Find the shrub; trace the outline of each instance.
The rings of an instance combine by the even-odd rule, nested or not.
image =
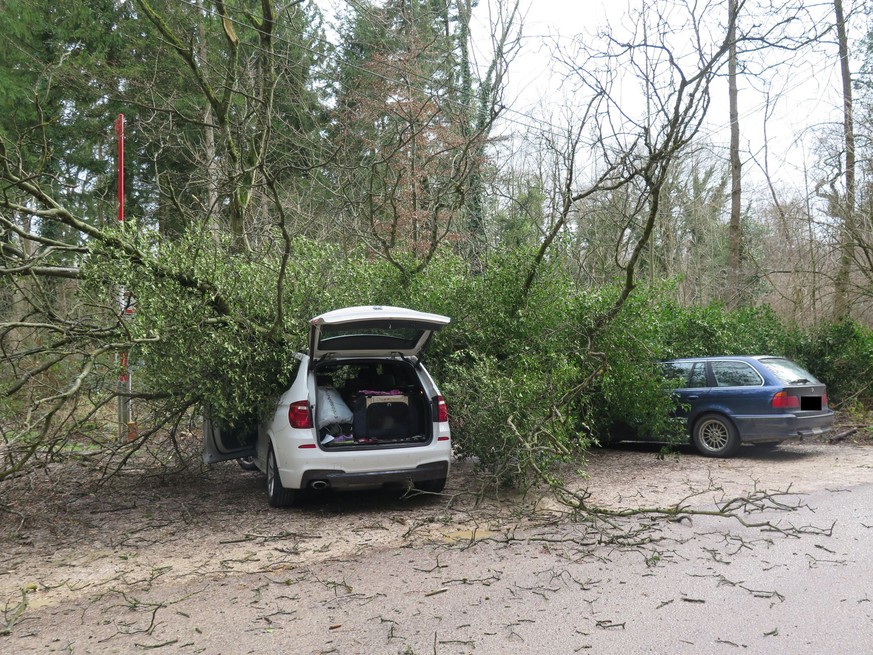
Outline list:
[[[851,402],[869,405],[873,402],[873,330],[851,321],[822,324],[806,334],[800,335],[797,341],[796,357],[807,365],[811,372],[827,384],[831,404],[837,406]]]
[[[771,354],[775,355],[786,354],[792,343],[792,336],[772,310],[767,306],[745,308],[729,311],[723,305],[715,303],[702,307],[682,307],[674,303],[661,303],[659,315],[662,319],[663,338],[659,357],[663,359],[678,357],[711,356],[730,354]]]
[[[584,339],[573,312],[575,295],[571,281],[556,268],[541,276],[525,298],[520,292],[526,270],[527,252],[514,250],[493,258],[484,272],[473,276],[456,268],[441,294],[453,323],[439,336],[429,357],[448,400],[457,453],[474,459],[480,468],[494,475],[499,482],[522,484],[537,475],[546,475],[555,462],[580,459],[586,442],[578,431],[579,406],[585,402],[579,383],[585,379]]]
[[[86,338],[124,343],[137,369],[136,388],[154,407],[154,430],[178,424],[183,414],[206,404],[227,427],[247,425],[257,413],[271,411],[274,398],[287,387],[296,363],[295,352],[306,348],[308,318],[350,304],[392,304],[449,315],[453,322],[433,339],[426,361],[447,398],[457,454],[473,459],[501,483],[523,484],[535,477],[549,477],[557,462],[581,462],[591,441],[606,439],[615,425],[667,439],[686,437],[669,418],[672,399],[656,363],[666,358],[723,354],[782,354],[801,361],[826,383],[835,402],[872,402],[873,332],[854,323],[826,324],[807,334],[786,328],[768,307],[728,310],[719,304],[688,308],[677,305],[668,287],[639,287],[612,321],[599,322],[616,301],[619,288],[582,288],[557,261],[543,261],[532,286],[522,292],[533,253],[522,248],[493,254],[482,272],[470,273],[467,262],[445,249],[419,270],[413,260],[390,262],[303,239],[293,240],[287,260],[267,251],[250,256],[232,256],[195,231],[170,242],[153,233],[130,233],[140,251],[154,253],[157,266],[129,260],[94,249],[84,267],[87,278],[79,290],[85,307],[99,307],[109,332],[89,331]],[[111,399],[117,374],[109,347],[94,374],[80,392]],[[115,321],[119,286],[133,293],[138,307],[130,321]],[[23,402],[11,397],[0,414],[12,415]],[[284,269],[284,287],[276,284]]]

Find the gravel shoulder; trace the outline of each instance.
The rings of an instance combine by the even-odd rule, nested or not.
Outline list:
[[[748,447],[730,460],[708,460],[686,451],[660,456],[657,448],[633,444],[591,452],[585,477],[569,477],[572,488],[586,495],[586,505],[611,510],[611,514],[568,514],[549,497],[486,499],[475,493],[475,477],[465,464],[455,466],[446,495],[403,498],[387,493],[350,494],[308,499],[300,509],[276,510],[266,506],[262,477],[227,463],[192,474],[149,478],[123,476],[100,488],[87,483],[60,489],[46,473],[3,487],[0,569],[0,629],[11,623],[10,633],[0,637],[0,651],[19,653],[77,652],[246,653],[253,652],[352,653],[522,653],[603,651],[696,653],[745,651],[766,653],[867,652],[873,643],[873,446],[852,444],[800,443],[764,453]],[[634,511],[678,506],[689,511],[681,518]],[[717,505],[732,507],[737,518],[714,517],[704,513]],[[827,620],[830,630],[812,629]]]

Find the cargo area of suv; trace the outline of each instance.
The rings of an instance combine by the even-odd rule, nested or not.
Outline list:
[[[331,450],[414,446],[428,444],[432,437],[432,409],[413,367],[407,363],[394,361],[378,362],[362,360],[349,362],[331,362],[320,365],[316,370],[317,387],[315,412],[319,447]]]
[[[447,405],[437,385],[422,362],[422,353],[434,333],[451,323],[449,317],[400,307],[374,305],[340,308],[309,319],[309,351],[296,353],[296,370],[287,372],[292,382],[267,412],[253,407],[252,422],[235,429],[227,429],[219,419],[204,411],[204,462],[212,463],[236,457],[247,470],[257,469],[265,474],[268,504],[278,508],[293,505],[304,491],[351,490],[401,485],[439,494],[445,486],[453,453]]]

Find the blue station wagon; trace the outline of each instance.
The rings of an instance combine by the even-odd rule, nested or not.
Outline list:
[[[675,393],[680,404],[679,416],[685,417],[692,443],[702,455],[713,457],[730,457],[744,443],[775,445],[787,440],[823,434],[831,430],[834,423],[834,412],[829,409],[825,385],[797,364],[785,358],[770,356],[727,356],[677,359],[661,363],[666,378],[676,383]]]

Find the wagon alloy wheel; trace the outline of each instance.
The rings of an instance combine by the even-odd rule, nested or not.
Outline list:
[[[271,506],[276,507],[287,507],[293,504],[297,499],[299,492],[292,489],[287,489],[282,486],[277,463],[273,448],[270,446],[268,453],[266,477],[267,485],[268,501]]]
[[[694,444],[702,455],[712,457],[728,457],[736,452],[740,445],[740,440],[735,427],[727,418],[717,414],[704,414],[695,423],[692,436]]]

